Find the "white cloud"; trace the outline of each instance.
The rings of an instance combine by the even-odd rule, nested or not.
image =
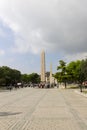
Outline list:
[[[87,59],[87,53],[76,53],[78,54],[67,55],[63,58],[68,62],[72,61],[77,60]]]
[[[87,9],[86,4],[87,6],[87,1],[85,0],[84,1],[80,0],[43,0],[45,1],[39,0],[2,0],[4,1],[0,1],[0,17],[3,22],[12,29],[15,34],[15,45],[13,45],[13,50],[16,52],[24,53],[29,52],[38,53],[43,48],[46,50],[62,52],[64,52],[68,54],[77,54],[81,52],[81,54],[86,52],[87,50],[87,42],[86,44],[87,38]]]
[[[0,37],[5,37],[6,35],[4,31],[0,28]]]
[[[3,56],[5,53],[5,51],[0,49],[0,56]]]

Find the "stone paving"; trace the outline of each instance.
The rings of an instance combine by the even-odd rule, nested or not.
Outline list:
[[[0,92],[0,130],[87,130],[87,98],[84,97],[74,92],[74,90],[57,89],[48,89],[28,88],[24,88],[22,89],[15,90],[4,92]]]

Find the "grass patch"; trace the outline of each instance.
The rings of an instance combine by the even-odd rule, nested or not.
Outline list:
[[[87,94],[87,90],[85,90],[81,91],[85,94]]]
[[[80,87],[78,86],[67,86],[67,89],[78,89]]]

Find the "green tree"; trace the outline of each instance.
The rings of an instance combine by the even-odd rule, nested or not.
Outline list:
[[[26,83],[29,83],[30,81],[29,75],[27,74],[22,74],[21,77],[22,81]]]
[[[66,89],[67,76],[68,78],[66,67],[66,62],[65,62],[62,60],[59,61],[59,66],[57,66],[57,70],[59,71],[56,75],[57,78],[58,76],[58,81],[60,82],[64,82],[65,86]]]
[[[0,85],[4,85],[3,84],[7,86],[7,85],[14,84],[16,82],[20,81],[21,79],[21,72],[17,70],[13,69],[11,69],[11,68],[6,66],[2,66],[1,68],[0,66]]]
[[[67,73],[69,77],[69,80],[72,82],[79,82],[79,75],[81,62],[80,60],[76,60],[78,61],[73,61],[68,64],[66,68],[67,69]]]
[[[40,77],[37,73],[33,73],[29,75],[30,77],[31,82],[34,83],[39,83],[40,81]]]
[[[22,74],[22,81],[28,83],[30,82],[35,83],[39,83],[40,81],[40,77],[37,73],[34,73],[30,74]]]
[[[87,58],[86,60],[82,60],[80,65],[79,72],[79,77],[78,78],[80,83],[82,84],[83,81],[87,81]]]

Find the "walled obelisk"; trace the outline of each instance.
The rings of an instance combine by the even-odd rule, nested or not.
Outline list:
[[[45,82],[46,81],[45,74],[45,54],[44,49],[41,53],[41,82]]]

